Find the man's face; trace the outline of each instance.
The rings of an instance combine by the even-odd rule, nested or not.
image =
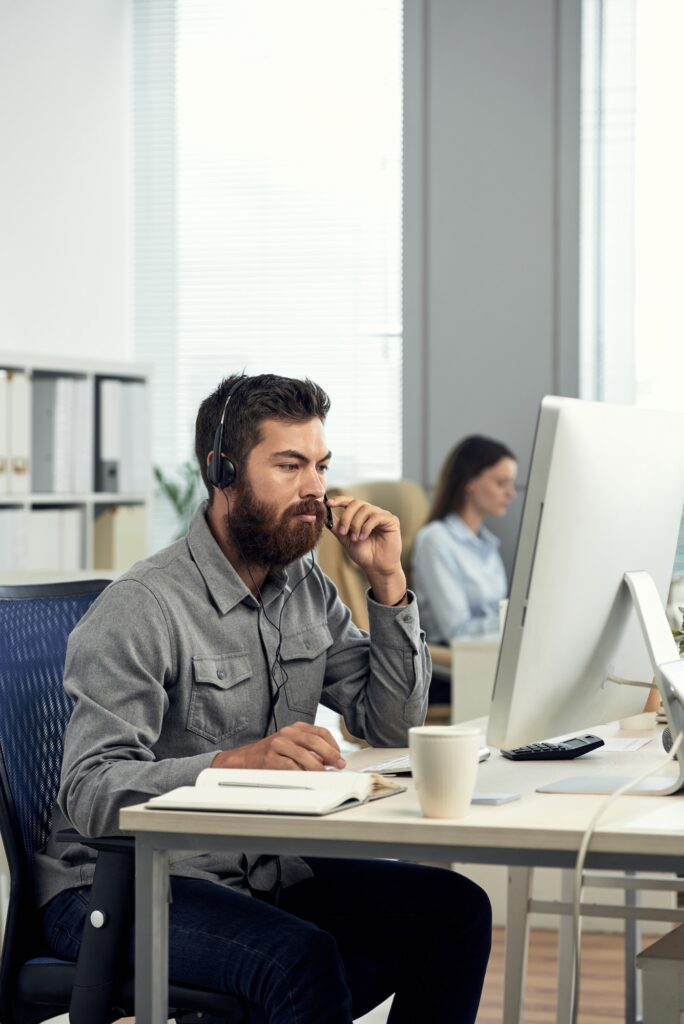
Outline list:
[[[244,467],[239,467],[236,482],[230,490],[230,512],[227,518],[227,526],[243,560],[248,564],[276,567],[288,565],[308,552],[318,543],[327,512],[322,501],[326,486],[326,476],[330,455],[326,445],[322,422],[317,417],[301,423],[271,419],[262,421],[260,427],[262,439],[250,452]]]

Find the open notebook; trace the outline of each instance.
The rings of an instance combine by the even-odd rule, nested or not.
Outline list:
[[[209,768],[200,773],[194,786],[180,787],[150,799],[145,806],[154,809],[218,811],[313,815],[322,815],[404,791],[405,787],[395,781],[376,774],[349,772],[301,772],[270,770],[224,769]]]

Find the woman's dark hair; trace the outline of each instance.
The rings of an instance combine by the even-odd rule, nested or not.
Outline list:
[[[502,443],[480,435],[472,435],[463,439],[455,446],[447,457],[441,470],[427,522],[442,519],[453,512],[459,512],[465,504],[465,493],[467,484],[484,470],[489,468],[504,458],[516,459],[513,453]]]
[[[260,424],[265,418],[301,422],[317,417],[324,422],[330,407],[330,401],[325,391],[310,380],[301,380],[270,374],[262,374],[246,378],[236,390],[227,407],[223,434],[223,451],[239,468],[244,465],[249,453],[262,439]],[[228,394],[242,375],[238,374],[225,378],[200,406],[196,420],[195,439],[195,451],[203,481],[212,500],[214,490],[207,476],[207,454],[213,450],[215,435]]]

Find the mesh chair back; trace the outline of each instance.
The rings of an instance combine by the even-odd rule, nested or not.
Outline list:
[[[43,964],[34,959],[44,951],[32,893],[30,862],[33,854],[46,842],[51,824],[51,808],[58,791],[65,729],[72,711],[62,683],[67,641],[71,631],[110,580],[26,587],[0,587],[0,827],[11,871],[10,905],[0,959],[0,1021],[4,1024],[37,1024],[62,1012],[69,1000],[75,967],[47,958]],[[197,991],[170,986],[171,1005],[193,1011],[193,1021],[201,1016],[200,1010],[215,1019],[219,1012],[239,1024],[246,1024],[249,1009],[241,1000],[208,990]],[[78,1020],[102,1019],[100,1012],[90,1013],[95,1003],[99,1008],[106,985],[81,988]],[[27,968],[31,969],[30,997],[19,995],[19,976],[26,977]],[[132,993],[125,1004],[132,1009]],[[106,1020],[122,1016],[118,1011]],[[50,973],[56,964],[58,973]]]
[[[70,632],[109,581],[97,580],[84,582],[23,586],[0,586],[0,829],[10,870],[10,897],[0,964],[0,1021],[10,1024],[43,1020],[45,1014],[32,1015],[28,1009],[14,1006],[18,975],[23,962],[43,952],[33,895],[31,856],[46,842],[51,824],[51,808],[58,790],[64,733],[71,711],[71,703],[64,692],[62,681],[67,642]]]
[[[0,587],[0,751],[4,768],[3,795],[20,833],[24,856],[29,859],[46,842],[50,828],[51,808],[58,789],[63,748],[63,736],[71,711],[71,703],[64,691],[62,681],[68,635],[109,581],[90,581],[86,583],[54,584],[31,587]]]

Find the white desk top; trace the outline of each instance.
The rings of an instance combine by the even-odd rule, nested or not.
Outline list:
[[[400,857],[402,846],[444,848],[445,858],[449,848],[477,848],[500,852],[500,862],[506,864],[509,851],[576,851],[592,814],[605,797],[597,796],[535,793],[536,786],[573,775],[637,775],[649,766],[663,765],[666,757],[658,732],[652,732],[649,744],[634,752],[597,750],[573,762],[512,762],[497,753],[480,765],[476,787],[479,792],[518,792],[520,800],[495,806],[473,805],[465,818],[453,821],[422,818],[411,780],[406,793],[323,817],[316,817],[147,810],[143,804],[121,811],[121,828],[139,833],[173,834],[179,838],[193,836],[281,840],[282,852],[294,841],[331,841],[339,848],[346,843],[368,845],[369,856],[375,847],[391,844]],[[605,813],[590,846],[593,852],[684,857],[684,799],[680,797],[626,796],[616,801]],[[378,750],[366,749],[351,756],[350,767],[359,768],[378,759]],[[605,737],[621,735],[616,724],[594,730]],[[403,752],[387,750],[387,757]]]

